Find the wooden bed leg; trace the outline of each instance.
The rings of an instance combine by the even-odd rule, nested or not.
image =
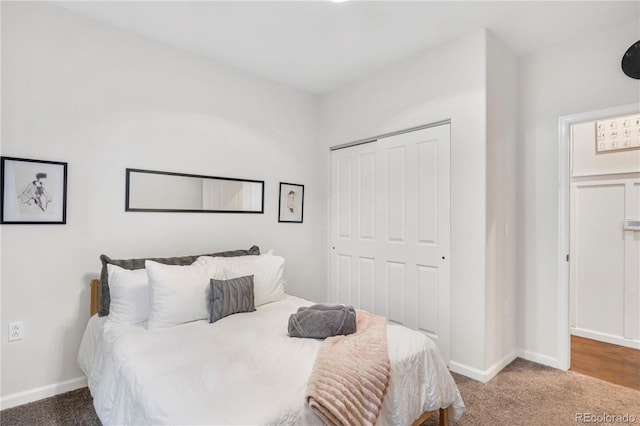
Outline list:
[[[90,282],[90,288],[91,292],[90,299],[90,316],[92,316],[98,312],[98,294],[100,283],[99,279],[92,279]]]
[[[448,408],[440,408],[439,411],[439,425],[442,426],[449,426],[449,423]]]
[[[439,426],[449,426],[449,418],[448,408],[439,408]],[[427,411],[422,414],[419,418],[412,423],[412,426],[419,426],[436,413],[435,409],[434,411]]]

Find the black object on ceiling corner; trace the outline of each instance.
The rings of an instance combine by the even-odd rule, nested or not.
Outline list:
[[[626,51],[622,58],[621,66],[624,73],[628,76],[635,79],[640,79],[640,41],[637,41]]]

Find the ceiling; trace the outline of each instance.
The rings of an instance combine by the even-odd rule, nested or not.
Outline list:
[[[351,1],[340,3],[324,1],[79,1],[54,3],[70,10],[192,52],[214,58],[220,62],[305,91],[318,94],[330,91],[391,64],[448,41],[483,28],[491,30],[519,57],[639,18],[640,1],[532,1],[387,1]],[[620,46],[622,55],[628,46]]]

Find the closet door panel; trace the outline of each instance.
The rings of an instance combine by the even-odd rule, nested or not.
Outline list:
[[[376,233],[375,221],[376,167],[375,146],[363,145],[349,149],[332,152],[331,161],[332,180],[331,185],[331,212],[330,217],[331,240],[329,296],[330,301],[358,306],[364,301],[368,307],[373,308],[374,286],[370,281],[374,276],[375,243]],[[364,273],[364,280],[360,275]]]

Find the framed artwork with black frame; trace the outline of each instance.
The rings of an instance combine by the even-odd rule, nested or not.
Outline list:
[[[67,172],[67,163],[41,160],[7,157],[1,157],[0,212],[0,224],[66,224]]]
[[[304,188],[304,185],[280,182],[279,197],[279,207],[278,222],[301,223],[303,222]]]

